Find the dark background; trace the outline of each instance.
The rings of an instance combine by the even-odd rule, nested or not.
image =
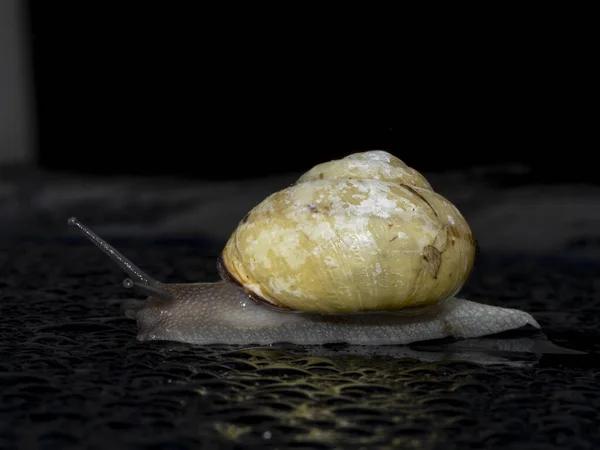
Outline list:
[[[23,49],[0,37],[0,160],[11,152],[19,101],[1,96],[19,90],[16,81],[32,77],[36,166],[0,166],[0,448],[17,449],[299,449],[419,447],[435,449],[600,449],[600,282],[600,192],[595,161],[596,137],[595,47],[583,19],[596,16],[586,12],[549,11],[549,5],[488,10],[452,5],[452,15],[440,5],[417,14],[403,10],[379,10],[377,17],[340,3],[335,9],[265,6],[224,4],[222,12],[198,2],[23,1],[26,44]],[[292,174],[329,159],[373,148],[386,149],[424,173],[435,188],[455,204],[468,221],[480,247],[473,273],[461,294],[466,298],[530,312],[542,326],[541,334],[517,333],[459,342],[424,342],[378,354],[381,349],[285,346],[254,350],[233,346],[195,346],[169,342],[138,342],[135,323],[124,317],[124,310],[144,297],[122,288],[123,274],[94,246],[67,225],[67,217],[77,216],[156,279],[169,283],[216,281],[216,258],[234,229],[251,207],[295,178]],[[0,33],[10,24],[6,0],[0,0]],[[22,72],[17,69],[15,46],[28,55]],[[586,353],[557,353],[549,343]],[[233,180],[208,184],[201,179]],[[147,176],[107,177],[127,173]]]
[[[30,30],[38,133],[37,159],[43,167],[58,170],[110,173],[168,174],[215,179],[237,178],[306,170],[316,163],[364,149],[387,149],[422,172],[509,162],[527,163],[531,176],[545,181],[596,181],[592,149],[599,147],[592,133],[591,61],[586,52],[585,28],[566,30],[563,24],[514,20],[510,25],[484,17],[468,22],[469,28],[437,19],[446,27],[433,34],[419,25],[429,20],[390,11],[387,24],[362,17],[363,22],[346,19],[343,10],[330,18],[322,11],[232,10],[220,11],[199,8],[195,3],[159,4],[79,2],[28,1],[27,15]]]

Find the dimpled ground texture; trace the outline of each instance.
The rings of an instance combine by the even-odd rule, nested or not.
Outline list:
[[[177,343],[136,341],[135,323],[123,316],[124,304],[141,297],[122,287],[123,275],[92,244],[76,238],[62,241],[28,240],[6,244],[0,255],[0,449],[151,449],[178,450],[203,448],[232,449],[264,448],[323,449],[589,449],[600,448],[600,345],[600,282],[597,265],[482,255],[463,294],[466,298],[525,309],[534,315],[553,344],[586,352],[582,354],[535,354],[517,351],[450,351],[441,343],[408,346],[412,353],[387,348],[353,349],[348,346],[305,347],[282,345],[269,347],[197,346]],[[145,271],[164,281],[175,282],[216,280],[215,252],[194,247],[193,242],[119,242],[113,242]]]

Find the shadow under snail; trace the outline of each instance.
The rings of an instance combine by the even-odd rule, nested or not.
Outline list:
[[[269,196],[250,211],[241,221],[228,240],[218,260],[220,281],[209,283],[166,284],[151,278],[74,217],[68,221],[115,261],[130,276],[123,284],[148,296],[143,307],[125,313],[137,322],[139,340],[166,340],[200,344],[268,344],[284,342],[309,345],[336,343],[371,345],[400,344],[449,337],[463,339],[483,336],[526,326],[541,327],[531,315],[523,311],[482,304],[456,297],[471,272],[475,257],[475,241],[466,220],[452,203],[435,192],[422,175],[388,152],[377,150],[361,152],[317,165],[305,173],[292,185]]]

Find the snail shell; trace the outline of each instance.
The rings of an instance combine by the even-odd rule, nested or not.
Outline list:
[[[424,307],[438,303],[456,294],[464,284],[470,273],[475,259],[475,241],[466,220],[452,203],[434,191],[425,178],[396,157],[384,151],[367,151],[318,165],[303,174],[295,184],[271,195],[250,211],[233,232],[222,253],[221,271],[255,297],[277,306],[296,311],[339,314],[372,311],[394,311]]]

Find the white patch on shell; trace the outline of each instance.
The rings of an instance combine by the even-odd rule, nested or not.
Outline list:
[[[455,225],[455,220],[451,215],[447,215],[447,218],[450,223],[450,224]]]
[[[422,229],[423,234],[419,241],[419,245],[423,248],[428,245],[433,245],[435,238],[440,231],[439,227],[435,226],[431,220],[425,220]]]
[[[267,255],[268,247],[258,245],[260,244],[259,239],[253,239],[249,236],[246,240],[249,249],[251,249],[256,258],[250,258],[250,264],[251,270],[256,270],[256,261],[260,261],[263,268],[270,269],[271,267],[271,262]]]
[[[351,250],[364,249],[370,247],[375,248],[376,244],[372,235],[368,229],[369,221],[369,217],[352,216],[354,215],[344,216],[339,215],[335,217],[334,228],[343,239],[345,245]]]
[[[306,259],[310,254],[307,250],[303,249],[299,246],[299,240],[298,235],[290,233],[280,234],[281,240],[278,242],[273,243],[273,245],[278,247],[277,252],[280,255],[286,255],[285,261],[293,271],[299,268],[304,264]]]
[[[375,216],[383,218],[388,218],[398,212],[399,207],[396,201],[390,198],[391,192],[387,183],[368,182],[353,180],[349,183],[356,189],[367,194],[367,197],[357,205],[348,204],[348,209],[349,213],[361,216]]]
[[[310,239],[315,241],[322,240],[329,240],[335,238],[335,232],[331,229],[331,225],[327,222],[322,222],[312,227],[305,227],[304,231]]]
[[[397,234],[398,239],[408,239],[408,237],[407,233],[403,232],[404,231],[399,231]]]
[[[353,187],[359,191],[365,193],[370,194],[371,192],[370,185],[363,180],[348,180],[348,183]],[[354,194],[357,195],[361,195],[359,194]]]
[[[324,260],[325,264],[331,267],[335,267],[333,268],[339,267],[339,266],[335,260],[330,256],[327,256]]]
[[[388,218],[395,213],[398,207],[396,202],[384,196],[375,196],[362,201],[358,206],[353,208],[359,215],[372,215],[384,218]]]
[[[380,161],[389,163],[391,159],[391,154],[383,150],[373,150],[365,152],[362,154],[362,158],[374,161]]]
[[[293,271],[300,268],[311,253],[299,245],[299,233],[282,233],[280,227],[274,225],[260,232],[256,240],[252,241],[251,245],[249,249],[253,257],[247,259],[251,270],[254,271],[257,261],[265,268],[270,268],[270,260],[267,252],[271,251],[276,255],[286,255],[285,261]],[[273,236],[278,236],[279,240],[273,240]],[[264,244],[269,242],[269,245]]]
[[[348,176],[360,176],[361,178],[375,180],[397,178],[398,176],[403,177],[409,174],[403,168],[391,166],[388,162],[378,160],[360,159],[354,159],[348,162],[347,161]]]
[[[286,278],[280,277],[274,278],[270,278],[268,283],[271,291],[277,295],[281,294],[283,292],[290,294],[296,297],[302,297],[306,298],[315,299],[317,298],[314,296],[304,292],[295,285],[295,279],[291,276],[287,276]]]

